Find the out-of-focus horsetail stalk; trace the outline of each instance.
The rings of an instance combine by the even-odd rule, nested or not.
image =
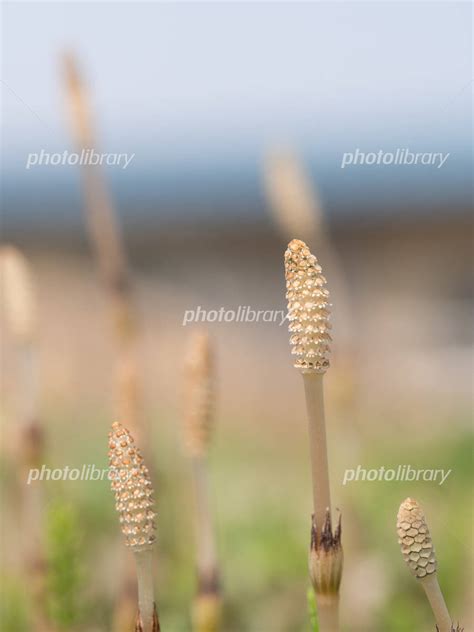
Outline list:
[[[44,460],[44,428],[41,420],[39,394],[39,377],[38,310],[36,290],[30,263],[18,248],[11,246],[5,246],[0,249],[0,296],[5,315],[6,326],[11,338],[14,357],[13,378],[11,386],[11,422],[6,432],[11,438],[5,442],[13,450],[11,455],[17,466],[21,520],[24,527],[24,569],[34,608],[33,616],[35,629],[42,631],[49,629],[44,605],[46,565],[44,557],[43,524],[43,497],[41,485],[27,484],[29,471],[40,467]]]
[[[117,214],[110,196],[103,172],[99,165],[84,165],[82,170],[87,226],[107,295],[118,352],[116,371],[116,394],[117,414],[119,418],[126,418],[136,434],[142,434],[140,419],[140,404],[136,350],[139,328],[132,292],[127,259]],[[66,54],[63,59],[66,98],[74,139],[79,149],[96,148],[96,140],[93,128],[89,94],[79,72],[76,60],[71,54]]]
[[[145,446],[149,446],[148,431],[144,422],[138,356],[141,329],[136,310],[123,238],[117,213],[106,182],[102,168],[98,165],[84,165],[82,169],[86,224],[106,296],[116,348],[114,401],[116,418],[126,420],[134,434]],[[97,140],[94,128],[90,95],[79,71],[77,61],[71,53],[63,56],[63,73],[66,101],[73,137],[78,149],[97,149]],[[132,586],[134,573],[133,567],[129,564],[126,568],[126,575],[114,622],[114,632],[127,632],[130,628],[130,616],[134,608]]]
[[[324,219],[321,204],[315,189],[311,184],[309,178],[300,161],[289,150],[273,150],[267,154],[264,165],[264,182],[270,210],[284,238],[288,238],[297,234],[309,240],[317,239],[316,243],[325,238],[325,232]]]
[[[193,608],[193,627],[196,632],[216,632],[220,629],[221,613],[221,594],[214,528],[210,507],[209,496],[207,455],[211,439],[214,422],[214,368],[211,342],[207,331],[196,330],[191,335],[185,361],[185,382],[183,436],[185,448],[191,463],[195,494],[197,566],[197,591]]]
[[[214,367],[210,340],[208,332],[204,330],[196,330],[191,334],[185,360],[184,433],[184,440],[186,449],[190,457],[202,457],[206,456],[210,443],[214,418]]]
[[[0,248],[0,290],[7,328],[12,339],[15,356],[12,415],[15,419],[15,439],[11,442],[15,447],[15,458],[21,465],[21,476],[26,475],[26,470],[39,466],[43,452],[43,431],[39,414],[39,366],[37,300],[30,264],[21,252],[16,247],[7,246]]]

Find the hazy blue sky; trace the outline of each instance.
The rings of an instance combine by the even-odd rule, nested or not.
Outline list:
[[[313,2],[261,3],[55,3],[7,3],[3,9],[3,57],[2,80],[5,167],[20,174],[27,151],[60,151],[70,146],[59,78],[59,53],[66,48],[76,51],[90,86],[104,151],[135,151],[137,175],[156,164],[196,163],[222,160],[255,161],[266,145],[286,141],[310,156],[319,156],[322,164],[336,163],[341,151],[414,146],[433,151],[452,150],[465,156],[471,130],[472,80],[471,52],[472,28],[470,3]]]

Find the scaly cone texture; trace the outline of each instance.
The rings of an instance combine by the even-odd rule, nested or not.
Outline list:
[[[306,244],[302,240],[294,239],[289,244],[285,254],[285,273],[287,293],[290,342],[292,349],[292,354],[296,356],[295,367],[299,369],[304,373],[325,373],[330,364],[329,360],[331,335],[329,292],[326,288],[326,281],[316,257],[312,255]]]
[[[400,506],[397,518],[397,531],[403,556],[411,572],[419,581],[425,592],[433,612],[439,632],[452,632],[454,626],[443,596],[437,577],[437,562],[432,541],[423,512],[416,500],[407,498]]]
[[[112,425],[112,430],[109,434],[109,463],[112,477],[111,486],[115,494],[116,506],[119,516],[122,531],[127,546],[131,547],[134,552],[139,552],[150,548],[155,541],[154,505],[152,485],[147,467],[143,464],[143,458],[129,431],[117,422]]]
[[[397,518],[397,531],[399,538],[399,542],[404,559],[413,575],[419,579],[423,578],[436,572],[437,568],[437,563],[433,543],[425,519],[423,512],[416,500],[407,498],[400,506]]]
[[[194,331],[190,339],[188,352],[185,360],[184,427],[184,441],[191,457],[201,457],[206,454],[209,444],[212,430],[213,396],[213,364],[209,334],[205,331]]]

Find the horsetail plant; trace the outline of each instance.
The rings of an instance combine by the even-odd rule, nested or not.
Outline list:
[[[127,419],[134,433],[142,438],[137,353],[137,347],[140,330],[134,302],[128,262],[117,212],[109,192],[103,172],[99,166],[87,165],[82,169],[87,229],[95,254],[110,310],[113,332],[117,349],[116,382],[116,404],[118,417]],[[80,150],[96,147],[97,143],[88,91],[80,74],[76,60],[70,53],[63,57],[65,88],[68,112],[75,142]]]
[[[130,276],[128,260],[118,215],[102,169],[98,166],[87,165],[82,169],[86,227],[94,251],[107,305],[109,310],[112,333],[115,344],[115,380],[114,397],[115,411],[119,419],[126,419],[136,438],[146,447],[149,443],[143,417],[138,352],[141,330],[133,294],[133,284]],[[97,146],[90,95],[73,54],[66,54],[63,58],[64,88],[71,128],[76,145],[81,150]],[[123,632],[130,629],[131,621],[130,616],[135,607],[131,586],[135,580],[133,565],[127,564],[117,611],[114,618],[114,632]]]
[[[339,588],[342,576],[343,554],[341,543],[341,517],[334,532],[332,522],[323,393],[323,377],[328,368],[331,336],[329,292],[326,288],[326,280],[316,258],[302,240],[293,239],[285,252],[285,270],[290,338],[292,353],[296,358],[294,366],[301,372],[303,378],[309,426],[309,437],[312,472],[314,514],[312,518],[311,543],[309,559],[310,574],[317,602],[320,632],[336,632],[339,628]]]
[[[37,299],[31,265],[22,252],[15,247],[9,245],[0,248],[0,290],[7,328],[13,342],[15,365],[13,390],[12,415],[15,419],[14,440],[5,442],[7,446],[14,446],[12,457],[17,463],[16,469],[20,477],[26,476],[29,469],[39,467],[43,460],[44,446],[44,428],[41,420],[39,398],[39,363]],[[44,607],[45,601],[46,562],[44,552],[43,521],[43,496],[41,486],[25,485],[23,480],[19,480],[20,489],[17,497],[20,499],[21,521],[25,525],[24,560],[24,570],[34,605],[34,625],[39,630],[47,630],[49,625]]]
[[[198,584],[193,610],[193,627],[196,632],[217,632],[220,626],[221,612],[221,598],[214,528],[209,503],[207,455],[212,433],[214,417],[214,376],[212,351],[209,336],[206,331],[196,330],[190,338],[188,352],[185,359],[185,381],[184,440],[186,451],[191,462],[194,483],[196,518],[197,576]]]
[[[144,463],[141,453],[129,431],[116,421],[109,435],[109,462],[112,480],[111,485],[114,492],[121,528],[126,544],[134,554],[138,585],[138,611],[135,632],[157,632],[160,628],[155,603],[152,565],[153,561],[153,545],[156,539],[155,533],[153,489],[148,470]]]
[[[425,592],[433,612],[439,632],[451,632],[454,628],[437,577],[437,561],[433,544],[423,511],[417,501],[411,498],[407,498],[401,503],[397,518],[397,531],[402,554],[407,565],[411,572],[420,583]]]
[[[13,342],[15,355],[16,369],[13,407],[18,427],[17,453],[16,457],[28,468],[37,466],[40,460],[42,444],[42,429],[39,422],[38,361],[38,327],[36,294],[30,264],[23,254],[14,246],[6,246],[0,249],[0,286],[7,327]]]
[[[355,350],[353,337],[351,334],[349,296],[345,275],[339,254],[335,247],[328,227],[327,216],[316,185],[312,180],[303,160],[290,149],[274,149],[268,152],[264,162],[264,184],[268,207],[275,223],[285,241],[296,234],[313,245],[327,270],[331,269],[331,286],[333,294],[337,297],[337,313],[338,349],[345,352],[339,356],[338,373],[342,370],[343,382],[352,382],[353,376],[351,357]]]

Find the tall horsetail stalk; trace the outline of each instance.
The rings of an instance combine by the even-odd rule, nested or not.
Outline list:
[[[129,431],[119,423],[114,423],[109,434],[109,460],[110,470],[113,475],[111,485],[114,492],[121,528],[126,544],[134,554],[138,586],[138,614],[135,628],[135,632],[156,632],[160,629],[155,605],[153,575],[153,547],[156,535],[153,489],[148,470],[144,463],[141,453]]]
[[[40,467],[43,461],[44,447],[44,428],[41,420],[39,398],[39,384],[38,310],[37,299],[31,265],[21,251],[11,245],[0,248],[0,291],[5,313],[7,329],[13,341],[15,358],[13,398],[14,438],[6,443],[14,446],[13,458],[17,465],[20,488],[19,498],[22,523],[25,525],[24,560],[24,571],[34,606],[33,614],[35,629],[41,631],[49,629],[45,608],[46,564],[44,550],[43,528],[44,524],[42,487],[38,485],[24,485],[29,469]]]
[[[214,423],[214,373],[213,356],[209,336],[206,331],[196,330],[190,337],[188,350],[185,361],[184,426],[183,432],[186,451],[191,463],[194,486],[196,517],[197,587],[193,610],[193,627],[196,632],[216,632],[220,629],[221,611],[221,596],[214,527],[209,500],[207,456]]]
[[[82,170],[87,227],[107,296],[111,317],[112,326],[117,348],[116,389],[117,416],[122,419],[127,419],[136,436],[143,435],[140,420],[140,404],[136,350],[140,331],[133,298],[128,263],[117,213],[111,198],[102,169],[98,166],[85,165]],[[66,101],[72,130],[75,142],[79,149],[95,148],[97,144],[88,92],[80,75],[75,58],[70,53],[63,57]]]
[[[110,315],[111,328],[116,349],[114,403],[117,418],[126,420],[135,435],[145,446],[149,445],[146,428],[143,420],[139,368],[137,355],[141,332],[140,323],[137,315],[129,271],[129,267],[119,220],[101,166],[86,165],[82,169],[86,224],[101,278]],[[77,62],[73,55],[68,54],[63,57],[63,70],[66,102],[74,141],[79,149],[95,148],[97,143],[89,94],[78,68]],[[113,627],[114,632],[128,632],[134,616],[134,568],[129,563],[125,568],[121,596],[118,601]]]
[[[409,569],[422,586],[432,609],[437,626],[438,632],[450,632],[455,629],[444,599],[437,577],[437,561],[433,544],[423,511],[417,501],[412,498],[408,498],[401,503],[397,517],[397,531],[402,554]]]
[[[311,542],[309,560],[310,574],[317,602],[319,626],[321,632],[337,632],[339,628],[339,588],[342,576],[343,554],[341,543],[341,518],[333,532],[332,520],[323,391],[323,377],[328,368],[331,336],[329,292],[326,288],[326,280],[316,258],[302,240],[293,239],[285,252],[285,270],[290,338],[292,353],[296,358],[294,366],[301,372],[303,378],[309,427],[309,437],[312,473],[314,514],[312,519]]]
[[[7,327],[14,345],[16,368],[13,408],[17,423],[18,436],[17,445],[17,458],[26,462],[26,466],[35,467],[40,458],[42,450],[42,430],[39,419],[38,364],[38,326],[36,293],[30,264],[21,252],[13,246],[5,246],[0,249],[0,270],[2,302],[4,306]]]

